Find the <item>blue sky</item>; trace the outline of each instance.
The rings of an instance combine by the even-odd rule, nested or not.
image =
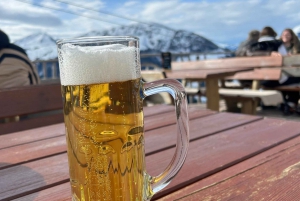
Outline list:
[[[127,25],[135,22],[84,9],[82,7],[108,12],[145,22],[154,22],[162,24],[176,30],[183,29],[203,36],[217,43],[230,44],[234,45],[245,39],[249,31],[253,29],[261,30],[265,26],[271,26],[280,34],[284,28],[294,28],[300,25],[300,0],[189,0],[112,0],[46,0],[20,0],[26,2],[77,13],[97,20],[47,9],[20,2],[15,0],[8,1],[0,1],[0,28],[9,34],[10,37],[13,41],[36,32],[46,32],[56,38],[71,37],[77,36],[93,30],[100,30],[109,29],[121,25]],[[81,8],[58,2],[62,1],[81,5]],[[108,21],[109,23],[100,20]]]

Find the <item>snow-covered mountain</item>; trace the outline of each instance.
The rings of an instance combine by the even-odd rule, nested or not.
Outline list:
[[[94,31],[81,35],[84,36],[94,36],[101,35],[105,36],[112,35],[110,36],[125,35],[129,35],[139,37],[140,41],[140,50],[143,52],[164,52],[181,53],[213,51],[220,50],[220,49],[217,45],[205,38],[194,33],[182,30],[174,30],[162,25],[153,23],[151,24],[134,24],[127,26],[122,26],[108,30],[100,31]]]
[[[57,52],[55,40],[49,35],[45,33],[35,33],[24,38],[16,41],[14,43],[19,46],[26,50],[27,53],[29,57],[32,61],[39,60],[48,60],[57,58]]]
[[[139,37],[140,41],[140,49],[142,53],[154,53],[167,52],[178,53],[201,52],[224,52],[224,49],[215,44],[209,40],[203,37],[188,31],[180,30],[174,30],[169,28],[162,25],[156,24],[134,24],[127,26],[122,26],[102,31],[93,31],[80,35],[83,36],[105,36],[109,35],[113,36],[122,35],[129,35]],[[15,44],[20,46],[25,49],[28,55],[31,60],[42,60],[57,59],[57,53],[55,41],[51,36],[45,33],[37,33],[16,41],[15,40]]]
[[[219,47],[224,49],[225,50],[234,51],[232,52],[236,51],[239,45],[240,44],[230,44],[220,43],[216,43]]]

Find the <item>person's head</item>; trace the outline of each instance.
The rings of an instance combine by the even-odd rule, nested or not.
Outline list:
[[[259,38],[260,32],[257,30],[253,30],[249,32],[248,37],[249,40],[256,40],[256,42]]]
[[[295,33],[294,33],[292,29],[288,28],[286,29],[285,29],[282,33],[280,38],[284,44],[286,44],[290,45],[293,49],[292,53],[299,53],[300,51],[300,47],[299,47],[300,45],[299,40]]]
[[[280,39],[285,43],[293,43],[294,39],[297,38],[297,37],[293,31],[290,29],[288,28],[284,30],[281,35]]]
[[[9,38],[1,29],[0,32],[0,49],[8,47],[9,43],[10,44]]]
[[[265,36],[270,36],[275,38],[277,35],[277,33],[273,30],[274,29],[268,26],[266,27],[264,27],[261,32],[260,35],[260,37]]]

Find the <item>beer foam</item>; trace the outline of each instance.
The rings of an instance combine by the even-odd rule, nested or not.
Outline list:
[[[140,65],[139,58],[137,58],[137,53],[138,49],[134,47],[130,47],[119,44],[100,46],[77,46],[70,44],[63,44],[58,50],[61,85],[75,85],[90,84],[114,82],[125,81],[140,78]]]

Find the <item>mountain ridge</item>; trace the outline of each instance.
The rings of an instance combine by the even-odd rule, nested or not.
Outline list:
[[[157,53],[164,52],[179,53],[202,52],[224,52],[225,50],[206,38],[194,33],[184,30],[175,30],[160,24],[154,23],[150,23],[148,24],[133,24],[126,26],[115,27],[107,30],[94,30],[80,35],[80,37],[95,36],[108,36],[129,35],[138,37],[140,41],[140,49],[141,53]],[[38,32],[16,41],[15,44],[25,49],[30,59],[34,61],[37,60],[42,60],[57,59],[57,53],[55,40],[49,34]]]

